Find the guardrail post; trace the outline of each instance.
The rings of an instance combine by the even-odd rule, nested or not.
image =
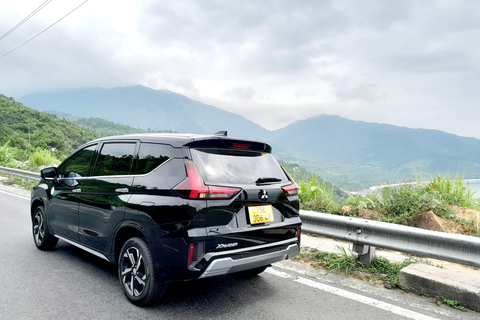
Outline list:
[[[13,180],[13,175],[11,174],[7,175],[9,176],[9,181],[12,182]]]
[[[357,253],[358,255],[358,260],[367,266],[369,266],[370,265],[372,260],[375,256],[376,248],[372,246],[366,245],[359,243],[354,242],[352,247],[352,251]]]

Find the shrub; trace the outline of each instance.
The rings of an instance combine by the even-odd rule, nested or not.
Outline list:
[[[386,187],[381,190],[381,198],[379,198],[380,206],[381,210],[387,215],[386,221],[388,222],[407,225],[413,225],[422,213],[431,209],[416,188],[410,185],[404,185],[398,188],[390,188]]]
[[[36,149],[30,157],[29,160],[30,166],[33,166],[38,168],[52,166],[58,165],[60,161],[55,157],[51,151],[43,149]]]
[[[3,166],[8,167],[12,165],[13,158],[12,154],[13,155],[12,149],[8,146],[10,142],[11,141],[7,141],[3,146],[0,146],[0,165]]]
[[[341,205],[336,202],[336,196],[333,188],[328,188],[325,183],[325,180],[321,185],[317,180],[312,178],[310,182],[300,182],[300,192],[299,196],[301,203],[302,209],[311,210],[319,212],[332,213],[336,213],[340,211]]]

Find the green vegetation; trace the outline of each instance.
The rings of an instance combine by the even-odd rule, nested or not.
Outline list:
[[[0,94],[0,165],[28,170],[35,171],[42,167],[56,165],[76,148],[84,143],[97,137],[93,131],[75,125],[64,119],[58,119],[56,116],[34,110],[25,106],[6,96]]]
[[[463,306],[458,302],[459,301],[447,299],[437,295],[436,300],[439,302],[456,309],[466,312],[468,310]]]
[[[308,181],[312,186],[316,186],[321,187],[328,190],[332,197],[337,201],[343,201],[348,198],[348,194],[333,184],[323,179],[316,174],[307,171],[307,170],[295,163],[292,163],[281,161],[278,162],[283,166],[296,182],[303,182]]]
[[[38,148],[43,149],[55,150],[58,158],[64,157],[77,147],[88,141],[96,138],[96,134],[91,131],[75,125],[64,119],[59,119],[55,116],[29,108],[4,95],[0,95],[0,145],[7,146],[11,155],[16,161],[25,162]]]
[[[127,134],[142,133],[151,133],[155,132],[166,133],[172,133],[175,131],[167,130],[152,130],[150,129],[146,130],[139,128],[134,128],[130,126],[116,123],[103,119],[99,118],[95,118],[82,118],[74,120],[71,120],[73,123],[91,130],[95,131],[98,136],[102,137]]]
[[[58,165],[60,162],[54,155],[51,151],[37,148],[32,154],[29,159],[29,165],[35,168],[54,166]]]
[[[12,163],[13,159],[12,150],[8,146],[10,142],[11,141],[7,141],[3,146],[0,146],[0,165],[9,167]]]
[[[442,202],[446,204],[452,204],[457,205],[461,207],[476,209],[480,209],[480,199],[476,197],[476,193],[468,189],[465,185],[463,176],[458,176],[454,179],[450,179],[447,177],[441,175],[437,175],[434,179],[425,186],[425,191],[433,194]]]
[[[358,216],[359,210],[364,209],[374,210],[379,220],[392,223],[415,226],[419,218],[424,212],[431,211],[462,226],[465,234],[480,236],[480,219],[467,221],[458,218],[452,209],[451,205],[478,210],[480,210],[480,198],[477,198],[475,192],[470,191],[465,184],[462,176],[457,176],[454,180],[438,174],[432,181],[424,181],[417,179],[416,183],[402,185],[395,187],[384,187],[379,192],[375,192],[365,195],[353,196],[344,201],[338,201],[332,189],[314,179],[300,182],[301,191],[300,196],[302,209],[335,214],[354,216]]]
[[[387,259],[380,257],[375,257],[368,266],[358,261],[355,254],[347,252],[343,247],[339,247],[340,254],[321,252],[314,249],[302,249],[300,255],[295,259],[305,262],[318,269],[324,269],[328,273],[332,272],[349,276],[379,284],[389,285],[392,287],[399,287],[399,273],[401,269],[420,260],[412,258],[408,258],[401,263],[390,263]]]
[[[300,192],[299,196],[303,209],[308,208],[308,209],[320,212],[340,212],[342,205],[338,203],[338,196],[335,192],[335,188],[327,186],[326,182],[324,180],[321,184],[317,179],[313,179],[308,182],[300,182]]]

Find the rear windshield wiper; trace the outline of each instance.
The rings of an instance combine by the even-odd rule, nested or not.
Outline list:
[[[261,177],[257,179],[255,183],[257,184],[270,183],[278,182],[282,181],[282,179],[271,177]]]

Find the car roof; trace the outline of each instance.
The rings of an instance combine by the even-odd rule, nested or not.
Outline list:
[[[219,147],[223,146],[227,143],[230,143],[255,145],[255,150],[260,150],[267,152],[271,152],[271,146],[263,142],[248,139],[234,138],[226,136],[226,132],[221,132],[221,134],[208,135],[181,133],[150,133],[132,134],[112,136],[100,138],[91,142],[119,141],[122,140],[138,140],[142,142],[161,143],[172,145],[174,147],[181,147],[185,146],[196,147],[214,147],[218,144]]]

